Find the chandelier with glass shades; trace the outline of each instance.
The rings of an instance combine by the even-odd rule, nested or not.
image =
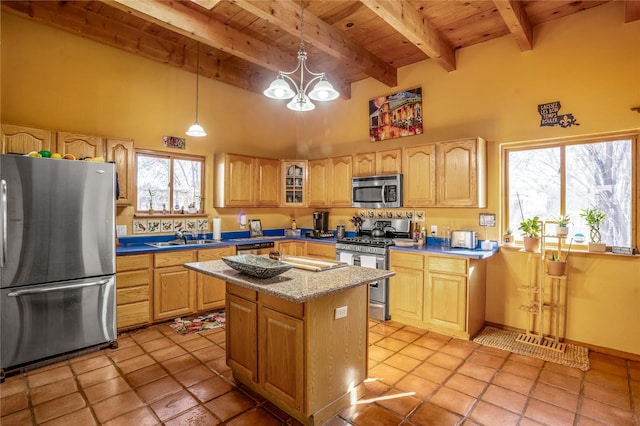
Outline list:
[[[301,0],[301,37],[300,48],[297,55],[298,62],[296,68],[289,72],[279,71],[277,77],[263,93],[269,98],[282,100],[294,98],[287,105],[288,108],[295,111],[308,111],[313,110],[316,106],[310,101],[329,101],[337,98],[340,95],[326,78],[325,73],[317,73],[311,72],[306,66],[307,54],[304,48],[304,7]],[[294,74],[300,70],[300,79],[299,84],[290,76]],[[310,73],[311,78],[305,85],[305,72]],[[314,82],[317,82],[311,91],[307,95],[307,91]],[[287,80],[292,84],[295,90],[292,89]]]
[[[187,136],[198,137],[203,137],[207,135],[203,128],[198,122],[198,100],[199,84],[198,86],[199,80],[199,60],[200,54],[199,41],[197,44],[197,56],[196,79],[196,95],[195,122],[190,126],[186,132]]]

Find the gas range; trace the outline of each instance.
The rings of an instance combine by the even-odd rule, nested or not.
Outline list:
[[[362,253],[367,253],[384,255],[388,247],[393,246],[394,243],[392,238],[376,238],[368,236],[357,236],[355,237],[348,237],[337,241],[336,246],[336,251],[348,251]]]

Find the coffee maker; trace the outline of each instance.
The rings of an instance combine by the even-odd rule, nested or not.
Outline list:
[[[314,211],[313,214],[313,225],[312,238],[329,238],[333,237],[333,233],[328,230],[328,211]]]

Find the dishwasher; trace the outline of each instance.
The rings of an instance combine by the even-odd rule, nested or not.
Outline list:
[[[238,255],[245,254],[253,254],[258,255],[267,254],[274,249],[275,246],[273,241],[263,241],[259,242],[256,242],[237,244],[236,249]]]

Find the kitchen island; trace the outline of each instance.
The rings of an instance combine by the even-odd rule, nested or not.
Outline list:
[[[320,426],[363,395],[363,382],[367,377],[368,319],[368,283],[392,276],[394,272],[347,265],[334,269],[316,272],[293,268],[278,276],[268,279],[258,279],[231,269],[222,260],[188,263],[184,267],[226,281],[226,358],[235,379],[266,398],[304,424]]]

